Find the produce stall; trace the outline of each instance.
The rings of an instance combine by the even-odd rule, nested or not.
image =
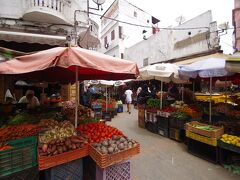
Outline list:
[[[50,179],[60,175],[67,179],[81,179],[83,173],[81,163],[83,157],[90,155],[90,148],[97,138],[112,145],[112,149],[108,149],[108,154],[97,150],[100,159],[111,158],[111,163],[106,164],[103,168],[113,165],[129,158],[139,153],[139,143],[129,139],[115,128],[109,126],[101,122],[94,122],[90,119],[85,119],[89,117],[90,111],[84,107],[78,106],[78,96],[76,96],[76,104],[68,103],[64,104],[62,120],[50,118],[40,119],[40,122],[33,125],[29,124],[30,120],[24,124],[12,126],[7,125],[6,127],[0,129],[1,138],[0,163],[1,172],[0,177],[6,177],[13,174],[38,165],[40,173],[44,170],[44,179]],[[9,75],[13,73],[15,78],[20,78],[41,81],[46,80],[52,82],[56,81],[61,82],[78,82],[78,79],[94,79],[98,78],[105,79],[124,79],[133,78],[139,73],[136,64],[125,60],[122,60],[91,51],[82,49],[78,47],[65,48],[59,47],[20,57],[0,64],[0,73]],[[97,126],[102,127],[93,133],[92,127],[86,130],[86,126]],[[110,143],[113,136],[117,136],[118,141]],[[23,156],[21,157],[17,154],[11,152],[19,151]],[[118,156],[118,160],[114,160],[113,156]],[[112,132],[106,136],[107,130]],[[71,122],[74,113],[74,123]],[[9,168],[8,161],[11,165],[9,170],[5,168]],[[10,142],[15,138],[17,142]],[[78,86],[75,93],[78,94]],[[137,147],[137,151],[131,152]],[[124,156],[118,155],[118,153],[124,154]],[[31,140],[23,138],[30,138]]]

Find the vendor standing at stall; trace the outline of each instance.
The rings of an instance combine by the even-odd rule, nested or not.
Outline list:
[[[24,96],[20,99],[18,103],[27,103],[27,108],[29,109],[33,109],[40,105],[38,98],[35,96],[34,95],[34,91],[32,90],[27,90],[25,96]]]

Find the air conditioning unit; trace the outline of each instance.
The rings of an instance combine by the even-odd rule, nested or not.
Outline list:
[[[109,43],[106,43],[105,46],[106,49],[110,48],[109,47]]]

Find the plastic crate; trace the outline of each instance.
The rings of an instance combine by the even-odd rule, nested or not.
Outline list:
[[[131,165],[130,161],[126,161],[119,163],[108,167],[104,169],[100,168],[101,167],[96,166],[96,180],[130,180],[131,178]]]
[[[13,148],[8,150],[0,151],[0,177],[6,176],[35,166],[37,165],[37,137],[33,136],[32,137],[28,137],[10,141],[7,143],[15,148]]]
[[[120,107],[118,104],[117,113],[122,113],[123,111],[123,106],[121,105]]]
[[[157,135],[158,131],[158,127],[156,123],[150,122],[146,122],[145,125],[146,129],[153,133],[156,133]]]
[[[102,114],[102,118],[106,120],[107,121],[111,121],[112,117],[111,118],[111,113],[109,112],[103,112]]]
[[[156,115],[158,114],[146,111],[145,114],[145,122],[149,122],[156,123],[157,121]]]
[[[225,165],[238,165],[239,167],[240,163],[239,163],[240,161],[240,153],[237,153],[223,148],[219,148],[219,163],[224,166]]]
[[[161,115],[156,115],[158,126],[160,128],[164,129],[168,129],[169,127],[169,118],[160,116]]]
[[[188,152],[196,156],[206,160],[213,163],[218,163],[219,153],[218,147],[217,146],[213,146],[197,141],[190,138],[189,140],[188,138]]]
[[[158,127],[158,132],[156,132],[160,135],[164,136],[165,137],[169,137],[169,129],[166,129]]]
[[[38,156],[39,168],[39,170],[49,169],[49,168],[57,166],[74,160],[79,159],[83,157],[88,156],[89,152],[89,146],[87,145],[82,148],[75,150],[67,152],[53,156]]]
[[[191,132],[187,130],[186,131],[186,137],[190,138],[203,143],[213,146],[217,146],[217,140],[216,138],[212,138],[204,136]]]
[[[211,126],[214,127],[215,131],[210,131],[199,129],[192,126],[195,125],[207,125],[209,124],[200,123],[197,121],[191,121],[193,122],[186,123],[186,130],[190,131],[197,134],[213,138],[218,138],[216,139],[222,138],[220,137],[224,134],[224,130],[223,127]]]
[[[240,147],[235,146],[231,144],[226,143],[220,140],[218,140],[218,146],[223,149],[225,149],[230,151],[235,152],[240,154]]]
[[[77,159],[77,160],[66,163],[52,168],[47,170],[45,170],[44,176],[45,180],[83,180],[83,163],[82,159]]]
[[[41,179],[39,177],[39,171],[37,166],[27,169],[23,170],[24,171],[17,172],[7,176],[0,178],[2,180],[37,180]]]
[[[128,159],[135,155],[139,154],[140,152],[140,145],[139,143],[136,147],[130,148],[111,155],[105,154],[104,155],[99,152],[92,146],[90,146],[89,151],[89,155],[92,157],[99,167],[104,168],[105,168],[112,165],[116,164],[120,162]]]
[[[189,121],[187,119],[185,120],[181,120],[170,117],[169,122],[169,126],[170,128],[181,129],[185,129],[185,124]]]

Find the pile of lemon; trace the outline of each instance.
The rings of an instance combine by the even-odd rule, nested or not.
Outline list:
[[[223,134],[221,138],[221,142],[222,141],[226,143],[234,145],[240,147],[240,137],[232,135],[224,134]]]

